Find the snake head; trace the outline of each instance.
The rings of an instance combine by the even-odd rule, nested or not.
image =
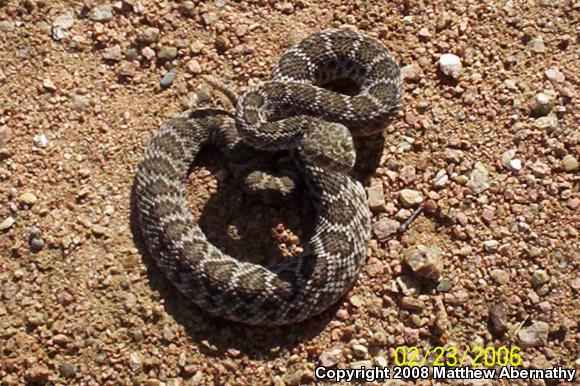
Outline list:
[[[320,124],[304,135],[299,150],[299,154],[304,160],[320,167],[324,169],[328,169],[337,172],[348,173],[354,165],[356,160],[356,154],[352,136],[346,126],[338,123],[331,123],[320,120]]]

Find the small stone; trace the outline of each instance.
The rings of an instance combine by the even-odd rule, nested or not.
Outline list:
[[[54,92],[57,91],[57,88],[53,82],[50,78],[45,78],[42,82],[42,84],[43,88],[50,92]]]
[[[8,126],[0,126],[0,149],[2,149],[5,147],[12,137],[12,129]]]
[[[107,228],[101,225],[96,224],[91,227],[91,229],[92,233],[96,236],[99,237],[105,235],[107,232]]]
[[[12,217],[10,216],[0,223],[0,231],[4,231],[7,230],[13,226],[15,222],[15,219]]]
[[[509,163],[510,168],[515,171],[518,171],[522,169],[522,163],[520,159],[511,159]]]
[[[176,58],[177,57],[177,53],[178,51],[176,47],[162,46],[158,48],[157,57],[162,60],[172,60]]]
[[[549,132],[551,132],[558,128],[559,126],[558,118],[557,117],[552,115],[547,115],[549,116],[545,116],[537,118],[534,122],[534,126],[539,129],[541,130],[545,130]]]
[[[59,373],[65,378],[71,378],[75,377],[77,369],[75,365],[68,362],[61,362],[59,365]]]
[[[202,72],[202,68],[199,62],[196,59],[192,59],[188,61],[187,66],[188,71],[192,74],[199,74]]]
[[[497,251],[499,246],[499,242],[496,240],[487,240],[483,242],[483,244],[485,251],[490,252],[492,253]]]
[[[447,148],[446,148],[444,153],[444,157],[446,161],[453,163],[459,163],[464,159],[464,155],[463,151],[457,149]]]
[[[139,37],[139,40],[144,43],[149,44],[154,43],[158,41],[160,36],[160,30],[157,28],[153,27],[149,27],[142,31],[142,32]]]
[[[425,304],[421,301],[418,299],[412,297],[406,296],[404,296],[401,300],[401,307],[408,310],[415,311],[420,311],[424,309],[425,308]]]
[[[45,243],[43,239],[38,237],[32,237],[34,238],[30,238],[29,241],[30,248],[33,252],[37,252],[41,250],[44,247]]]
[[[141,51],[142,54],[146,59],[151,60],[152,60],[156,57],[156,53],[155,52],[152,48],[148,47],[144,47]]]
[[[518,337],[522,348],[540,347],[546,344],[548,336],[549,330],[549,326],[546,322],[538,321],[529,326],[530,327],[522,328],[518,333]]]
[[[167,326],[164,326],[162,332],[163,339],[167,341],[167,342],[171,342],[175,337],[175,335],[171,329]]]
[[[180,13],[184,16],[192,16],[194,12],[196,6],[195,5],[192,1],[185,1],[181,3],[180,3],[178,7],[178,12]]]
[[[529,40],[528,44],[527,42],[527,47],[534,52],[539,53],[543,53],[546,51],[544,42],[542,36],[539,35]]]
[[[76,95],[76,94],[71,97],[71,103],[73,108],[76,112],[81,113],[87,109],[88,108],[90,104],[90,100],[86,96],[80,95]]]
[[[441,278],[436,288],[438,292],[446,292],[450,291],[453,287],[453,283],[452,282],[449,278],[445,277],[443,278]]]
[[[401,290],[402,293],[406,296],[414,296],[419,294],[421,290],[421,285],[419,281],[413,277],[408,275],[402,275],[397,277],[395,281],[397,285]]]
[[[556,67],[552,67],[548,69],[545,72],[546,77],[550,80],[557,83],[562,83],[565,81],[565,77],[563,73],[559,71]]]
[[[75,22],[75,18],[74,14],[70,11],[65,11],[55,18],[52,24],[53,27],[57,27],[64,30],[71,28],[74,24]]]
[[[34,205],[37,201],[38,200],[36,196],[32,193],[31,192],[27,192],[25,193],[24,193],[18,197],[18,201],[22,204],[25,204],[30,206]]]
[[[381,179],[371,184],[367,191],[368,197],[369,206],[371,210],[379,212],[384,210],[385,206],[385,201],[383,185]]]
[[[27,381],[34,384],[43,385],[48,383],[51,374],[49,370],[45,367],[40,365],[35,365],[27,372],[26,377]]]
[[[511,160],[515,157],[516,153],[516,150],[512,149],[505,151],[501,156],[501,162],[503,167],[509,168]]]
[[[214,44],[218,52],[222,53],[228,50],[230,45],[230,44],[229,40],[225,37],[220,35],[221,36],[216,37]]]
[[[488,172],[483,164],[479,162],[475,162],[474,168],[470,174],[469,179],[466,184],[466,186],[473,190],[474,193],[477,194],[481,193],[486,190],[490,188],[489,176]]]
[[[294,13],[294,6],[292,3],[288,2],[282,3],[276,2],[275,4],[275,8],[283,13],[287,15]]]
[[[573,172],[579,169],[579,163],[578,161],[573,155],[569,154],[568,153],[561,161],[562,166],[565,171],[568,172]]]
[[[441,259],[443,252],[440,248],[432,246],[427,246],[419,244],[411,247],[406,250],[403,255],[403,260],[411,269],[415,273],[420,276],[435,280],[439,278],[444,268],[443,262]]]
[[[491,320],[494,331],[501,333],[505,332],[508,328],[507,319],[507,308],[504,304],[498,303],[499,304],[494,304],[489,307],[488,311],[489,315],[489,319]]]
[[[373,232],[379,241],[384,241],[390,237],[398,232],[400,228],[400,223],[397,221],[389,218],[383,217],[373,225]]]
[[[203,42],[197,40],[193,42],[190,47],[191,53],[195,55],[199,55],[203,50],[204,46]]]
[[[443,54],[439,59],[439,65],[441,70],[444,74],[453,78],[458,79],[462,72],[462,66],[461,59],[457,56],[453,54]]]
[[[432,35],[427,27],[423,27],[418,31],[418,35],[423,38],[428,39],[432,37]]]
[[[533,164],[530,167],[534,175],[538,177],[543,177],[547,176],[550,172],[550,170],[549,166],[544,163],[538,161]]]
[[[4,20],[0,21],[0,31],[3,32],[10,32],[14,30],[15,28],[15,26],[13,22],[7,20]]]
[[[545,116],[549,114],[552,109],[554,105],[555,100],[555,96],[553,92],[547,91],[543,91],[545,92],[538,93],[530,100],[529,105],[531,111],[534,116]]]
[[[93,9],[89,14],[89,19],[93,21],[103,22],[111,20],[113,17],[113,9],[111,5],[107,4],[100,6]]]
[[[53,343],[57,344],[58,345],[63,346],[70,342],[70,340],[66,335],[62,334],[56,334],[52,339]]]
[[[364,346],[359,344],[356,344],[352,346],[352,350],[353,354],[356,358],[362,359],[365,358],[368,353],[368,351],[367,347]]]
[[[115,46],[107,48],[103,50],[102,55],[103,59],[113,61],[121,61],[122,59],[122,51],[120,46],[119,45],[115,45]]]
[[[509,273],[503,270],[499,269],[492,269],[490,273],[490,275],[494,281],[498,284],[502,285],[507,283],[508,282],[510,278]]]
[[[424,198],[420,192],[414,190],[408,189],[404,189],[400,191],[399,199],[402,205],[407,208],[411,208],[416,206],[422,203]]]
[[[538,287],[549,282],[550,278],[548,274],[545,270],[539,269],[534,272],[531,277],[531,282],[533,287]]]
[[[206,12],[201,15],[201,19],[203,23],[205,26],[209,26],[213,24],[215,20],[215,18],[213,14],[209,12]]]
[[[124,54],[126,59],[131,60],[133,60],[137,59],[139,54],[136,48],[128,48],[125,52]]]
[[[334,366],[344,360],[341,348],[336,347],[329,350],[325,351],[320,354],[319,359],[323,367],[330,367]]]
[[[446,186],[449,181],[449,178],[447,173],[445,169],[442,169],[438,171],[433,180],[433,186],[437,188],[441,188],[445,186]]]
[[[407,65],[401,68],[401,74],[403,78],[402,79],[415,81],[419,79],[422,74],[422,70],[420,66],[416,63],[415,63]]]
[[[128,361],[129,366],[134,372],[139,373],[142,371],[142,360],[141,356],[139,352],[134,352],[130,354]]]
[[[160,82],[161,87],[165,88],[170,86],[172,84],[176,77],[176,71],[174,70],[170,70],[163,76]]]

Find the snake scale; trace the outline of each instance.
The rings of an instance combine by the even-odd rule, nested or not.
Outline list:
[[[274,326],[299,322],[323,312],[350,289],[365,261],[370,235],[370,213],[364,188],[348,174],[356,159],[352,136],[363,136],[377,133],[397,114],[402,93],[400,69],[389,50],[378,40],[349,29],[333,29],[311,35],[291,48],[283,55],[267,80],[238,97],[235,114],[218,109],[201,109],[187,111],[164,124],[148,145],[135,177],[136,210],[143,241],[154,260],[170,281],[188,298],[211,315],[249,324]],[[316,211],[314,231],[303,252],[290,260],[268,267],[241,261],[226,254],[209,242],[190,212],[186,196],[185,180],[200,149],[209,144],[218,144],[228,156],[241,146],[268,151],[288,150],[292,155],[301,178],[305,181]],[[332,91],[325,85],[342,79],[356,83],[357,91],[354,95]],[[276,187],[281,178],[261,173],[253,184]]]

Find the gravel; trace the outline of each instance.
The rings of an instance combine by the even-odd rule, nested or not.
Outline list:
[[[511,340],[520,347],[524,365],[577,366],[579,348],[577,334],[578,263],[572,251],[578,250],[578,199],[577,48],[573,1],[550,6],[544,1],[485,4],[474,2],[341,2],[336,6],[314,1],[226,1],[217,5],[213,2],[61,2],[7,1],[0,8],[0,50],[5,61],[0,66],[0,217],[0,339],[2,343],[2,385],[44,384],[131,385],[315,384],[313,370],[322,363],[341,368],[391,363],[396,346],[426,347],[433,344],[500,346]],[[265,79],[286,48],[313,32],[349,25],[383,40],[403,67],[404,93],[400,116],[387,125],[383,136],[357,139],[357,164],[353,174],[367,190],[372,211],[372,236],[367,262],[352,290],[325,314],[298,325],[272,329],[250,328],[212,318],[184,299],[146,257],[132,231],[131,192],[135,168],[147,143],[159,126],[185,108],[222,107],[220,98],[202,82],[200,74],[211,74],[228,81],[241,93]],[[190,208],[214,243],[234,257],[289,259],[307,243],[313,211],[306,195],[299,193],[287,202],[266,205],[243,194],[231,172],[219,153],[207,148],[188,180]],[[421,195],[424,208],[403,233],[400,226],[418,206],[405,207],[399,197],[405,188]],[[459,74],[442,69],[440,60],[446,53],[458,56],[461,67]],[[418,250],[407,264],[404,257],[417,245],[444,251],[433,258]],[[26,192],[38,197],[33,206],[19,200]],[[231,224],[238,228],[236,240],[227,236]],[[497,243],[487,251],[484,242],[493,240]],[[162,46],[176,49],[159,55]]]

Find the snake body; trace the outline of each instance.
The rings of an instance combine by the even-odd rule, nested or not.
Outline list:
[[[188,111],[165,123],[151,141],[138,168],[135,181],[136,208],[143,240],[153,258],[168,278],[183,294],[208,313],[228,319],[255,325],[280,325],[299,322],[320,313],[338,300],[352,286],[365,259],[370,235],[370,216],[364,187],[348,175],[356,157],[351,135],[367,135],[377,132],[397,113],[402,92],[400,70],[388,49],[377,40],[352,30],[329,30],[309,36],[284,54],[267,81],[249,90],[238,98],[235,115],[214,108]],[[303,253],[288,261],[269,267],[241,261],[225,254],[209,242],[189,210],[185,192],[185,179],[200,149],[209,143],[218,144],[230,156],[239,148],[246,147],[270,151],[287,150],[292,152],[301,177],[305,180],[316,211],[314,231]],[[355,95],[340,94],[324,87],[327,83],[347,78],[360,88]],[[279,179],[264,175],[264,184],[276,185]]]

